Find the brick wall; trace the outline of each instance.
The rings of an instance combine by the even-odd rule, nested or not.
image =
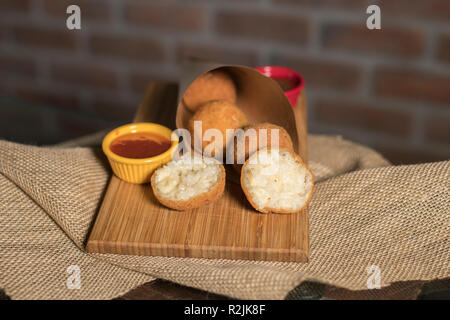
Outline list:
[[[310,132],[340,134],[349,139],[369,145],[379,150],[397,164],[449,159],[450,153],[450,0],[216,0],[169,1],[109,0],[0,0],[0,137],[34,143],[51,143],[130,121],[148,82],[158,80],[176,80],[180,73],[180,61],[187,56],[199,56],[225,63],[254,66],[274,64],[295,68],[304,75],[307,85]],[[65,28],[66,8],[70,4],[79,4],[82,11],[82,31],[70,31]],[[382,30],[367,30],[365,10],[369,4],[379,4],[382,14]]]

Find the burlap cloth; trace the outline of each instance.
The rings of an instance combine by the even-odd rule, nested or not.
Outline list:
[[[87,147],[72,147],[77,144],[98,143],[99,136],[56,147],[35,147],[0,141],[0,286],[14,299],[106,299],[116,297],[143,283],[159,278],[237,298],[258,299],[283,299],[291,289],[307,279],[353,290],[367,290],[367,269],[371,264],[380,267],[382,288],[396,281],[441,279],[450,276],[449,257],[450,214],[449,209],[449,161],[419,165],[391,166],[383,157],[368,148],[332,136],[309,136],[310,166],[316,177],[317,184],[310,208],[311,263],[293,263],[195,259],[103,254],[87,254],[83,249],[89,229],[93,222],[110,174],[108,167],[99,149]],[[67,268],[72,265],[80,266],[81,289],[67,289],[66,282],[68,277]]]

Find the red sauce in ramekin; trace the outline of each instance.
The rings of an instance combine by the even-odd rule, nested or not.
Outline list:
[[[150,132],[137,132],[123,135],[113,140],[110,146],[110,150],[114,153],[122,157],[135,159],[139,159],[153,157],[161,154],[167,151],[171,146],[171,141],[167,138],[158,134]]]

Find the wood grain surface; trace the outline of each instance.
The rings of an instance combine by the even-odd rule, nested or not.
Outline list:
[[[213,258],[306,262],[309,256],[308,215],[307,210],[298,214],[288,215],[258,213],[248,203],[239,184],[227,181],[226,189],[221,199],[207,206],[184,212],[175,211],[162,206],[155,198],[149,184],[139,185],[131,184],[112,176],[102,204],[87,243],[87,252],[184,257]],[[177,85],[156,83],[149,86],[144,100],[139,109],[135,121],[157,122],[173,128],[175,119],[177,92]],[[300,137],[299,143],[306,145],[306,136]]]

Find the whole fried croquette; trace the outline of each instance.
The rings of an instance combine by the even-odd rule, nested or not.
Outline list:
[[[170,208],[181,211],[196,208],[213,202],[220,198],[224,191],[225,183],[225,170],[222,164],[216,160],[211,158],[205,158],[200,156],[192,157],[189,153],[179,159],[170,162],[156,170],[152,176],[151,181],[151,185],[155,196],[160,203]]]
[[[266,122],[244,127],[242,131],[237,131],[235,140],[230,142],[234,143],[234,158],[233,167],[240,173],[243,164],[252,154],[258,150],[272,147],[272,143],[275,143],[274,148],[283,149],[294,151],[292,140],[288,132],[283,127]],[[273,137],[274,141],[271,141]],[[278,139],[276,138],[278,134]]]
[[[188,109],[194,112],[202,105],[206,102],[213,100],[226,100],[235,103],[236,99],[236,89],[232,80],[228,74],[219,70],[214,70],[203,74],[194,81],[186,91],[183,97],[183,103]]]
[[[308,166],[304,163],[300,157],[292,151],[287,149],[263,149],[254,153],[245,163],[242,168],[241,175],[241,186],[247,199],[256,210],[265,213],[283,213],[287,214],[299,212],[306,208],[312,196],[314,185],[314,177]]]
[[[242,110],[233,103],[225,100],[216,100],[205,103],[198,109],[188,123],[188,129],[191,134],[192,144],[193,148],[198,152],[202,151],[212,156],[221,157],[224,153],[229,142],[233,137],[233,135],[227,135],[226,130],[231,129],[235,130],[247,125],[248,121]],[[207,129],[216,129],[221,135],[222,141],[216,141],[215,137],[208,137]],[[194,130],[196,121],[201,121],[202,130]],[[214,134],[213,130],[208,133]]]

